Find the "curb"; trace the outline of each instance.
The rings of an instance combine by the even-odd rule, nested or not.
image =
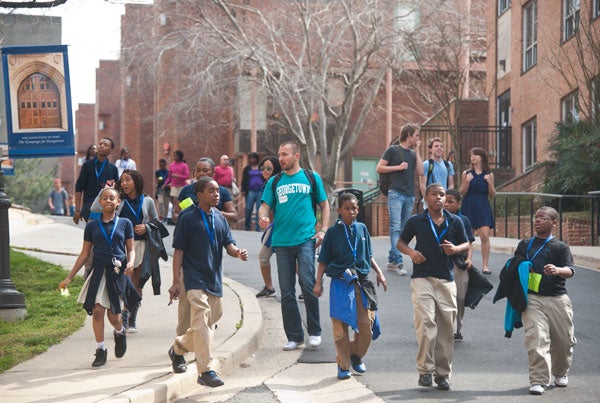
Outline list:
[[[222,375],[226,375],[231,372],[258,349],[263,333],[263,321],[261,309],[259,303],[251,289],[231,279],[223,277],[223,285],[231,288],[238,298],[241,307],[243,324],[232,336],[213,352],[213,359],[216,363],[215,369]],[[118,394],[111,398],[102,400],[104,402],[122,402],[139,403],[165,401],[170,401],[188,393],[198,386],[197,381],[198,373],[195,365],[189,365],[187,371],[183,374],[173,374],[169,366],[169,374],[154,380],[149,383]]]

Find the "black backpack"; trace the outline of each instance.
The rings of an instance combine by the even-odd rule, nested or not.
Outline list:
[[[380,173],[379,176],[379,187],[382,194],[387,197],[388,196],[388,192],[391,184],[391,177],[392,173]],[[397,151],[397,148],[394,149]],[[400,155],[399,152],[398,155]]]
[[[311,186],[311,195],[313,210],[316,216],[317,201],[316,198],[316,180],[313,171],[309,169],[302,169],[309,181]],[[278,173],[274,179],[272,183],[272,191],[274,195],[275,201],[275,207],[277,203],[277,198],[275,197],[276,189],[277,185],[281,178],[284,174],[283,170],[282,172]]]
[[[428,171],[427,175],[426,186],[430,184],[430,182],[429,184],[431,178],[434,165],[434,163],[433,159],[429,159]],[[446,188],[448,187],[448,183],[450,175],[450,166],[448,161],[447,160],[443,160],[444,163],[446,167],[448,174],[446,184]]]

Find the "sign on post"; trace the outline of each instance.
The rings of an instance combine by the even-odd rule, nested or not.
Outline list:
[[[29,46],[5,47],[1,49],[6,106],[6,119],[8,146],[8,157],[13,158],[34,158],[60,156],[71,156],[75,155],[70,82],[67,45],[51,45],[49,46]]]

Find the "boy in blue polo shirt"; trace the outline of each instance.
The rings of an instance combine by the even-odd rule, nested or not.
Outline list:
[[[348,379],[351,375],[349,370],[350,366],[358,373],[363,373],[367,370],[362,359],[367,353],[373,334],[372,330],[376,315],[377,301],[374,285],[367,277],[372,267],[377,274],[377,284],[383,286],[387,292],[387,281],[372,255],[372,249],[369,232],[364,224],[356,221],[358,210],[358,201],[355,195],[345,192],[338,198],[338,213],[343,217],[327,230],[320,250],[317,277],[313,292],[319,298],[322,294],[322,283],[325,272],[331,278],[330,293],[330,315],[332,319],[334,340],[337,353],[336,359],[338,366],[338,379]],[[355,330],[354,338],[350,342],[348,325]]]
[[[216,387],[224,384],[212,368],[211,348],[214,324],[219,320],[222,314],[222,267],[223,247],[230,256],[246,261],[248,257],[247,251],[237,248],[226,220],[216,207],[219,201],[219,185],[210,177],[201,177],[194,187],[198,201],[198,206],[192,206],[190,211],[179,216],[173,242],[174,251],[173,258],[173,283],[169,290],[171,301],[179,298],[181,292],[180,275],[180,268],[183,267],[183,277],[187,300],[191,308],[189,327],[184,335],[176,337],[174,342],[168,353],[175,373],[185,372],[187,368],[183,355],[187,352],[194,351],[199,375],[197,382],[202,385]]]

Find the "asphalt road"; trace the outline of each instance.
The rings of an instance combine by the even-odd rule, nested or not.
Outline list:
[[[475,310],[467,310],[463,329],[464,341],[456,344],[453,364],[452,391],[450,395],[432,388],[418,388],[415,361],[417,347],[412,319],[412,307],[410,299],[410,277],[385,272],[389,284],[388,293],[379,288],[380,312],[382,336],[372,344],[365,361],[368,369],[367,374],[353,377],[385,401],[407,400],[478,401],[520,401],[525,398],[535,398],[528,395],[527,357],[524,347],[524,333],[522,329],[515,330],[511,339],[504,337],[503,323],[505,299],[493,305],[492,300],[495,289],[486,296]],[[600,334],[600,320],[597,311],[600,301],[598,289],[600,272],[577,267],[575,277],[567,281],[567,287],[574,306],[577,343],[575,350],[568,388],[551,387],[544,395],[545,401],[570,402],[598,401],[594,388],[600,380],[600,347],[592,338]],[[263,285],[258,265],[257,257],[261,233],[233,231],[238,246],[249,250],[249,262],[243,264],[226,256],[224,260],[224,275],[259,291]],[[320,305],[323,345],[316,351],[304,349],[297,362],[313,364],[316,371],[321,363],[334,363],[335,359],[327,294],[320,298]],[[263,383],[242,389],[229,401],[244,401],[243,396],[271,396]],[[385,238],[373,239],[375,258],[381,266],[385,266],[389,241]],[[491,254],[490,266],[494,273],[488,278],[496,286],[498,282],[498,272],[510,255]],[[283,346],[285,340],[280,333],[278,339],[269,339],[269,359],[276,362],[277,356],[286,357],[278,346]],[[271,306],[276,327],[280,317],[271,299],[263,304]],[[274,282],[278,290],[276,264],[274,256],[272,262]],[[481,267],[480,253],[474,252],[474,264]],[[324,373],[324,377],[335,377],[335,373]],[[405,261],[410,274],[412,263]],[[304,306],[300,303],[301,312],[304,316]],[[324,290],[328,290],[327,279]]]

